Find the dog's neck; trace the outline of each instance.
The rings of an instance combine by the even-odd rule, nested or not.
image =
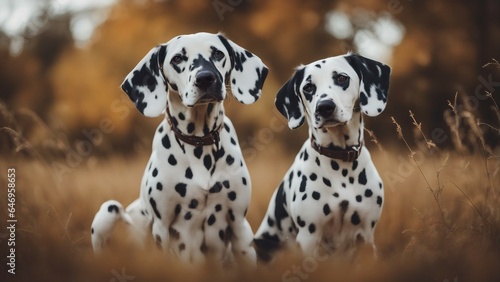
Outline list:
[[[182,102],[177,92],[170,90],[167,104],[168,110],[173,127],[174,126],[183,134],[189,136],[204,136],[209,134],[210,132],[215,131],[219,128],[223,122],[224,110],[222,103],[217,102],[198,105],[191,107],[186,107]]]
[[[335,148],[346,149],[350,147],[359,145],[363,143],[363,137],[364,139],[363,130],[364,126],[361,112],[353,112],[352,119],[344,125],[340,125],[332,127],[327,127],[320,129],[314,129],[310,128],[309,131],[310,138],[314,138],[317,144],[323,147],[331,148]]]

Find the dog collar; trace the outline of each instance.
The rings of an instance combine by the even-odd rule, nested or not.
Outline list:
[[[312,148],[320,154],[329,158],[342,160],[348,162],[352,162],[358,158],[361,152],[363,145],[362,141],[359,145],[349,147],[351,148],[349,149],[331,148],[322,146],[318,144],[312,135],[311,142]]]
[[[166,110],[167,114],[167,120],[170,126],[176,137],[180,140],[191,145],[198,147],[212,145],[216,144],[218,146],[220,139],[220,132],[222,128],[222,123],[214,130],[203,136],[196,136],[186,135],[179,130],[173,123],[171,119],[171,115],[167,104]]]

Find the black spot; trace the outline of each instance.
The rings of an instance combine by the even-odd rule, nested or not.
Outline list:
[[[165,135],[162,139],[162,145],[167,149],[169,149],[171,146],[170,140],[168,136],[169,135]]]
[[[179,114],[178,116],[180,120],[185,120],[185,117],[183,113],[182,112],[180,113]]]
[[[216,182],[212,187],[212,188],[209,189],[209,193],[217,193],[221,191],[223,186],[222,185],[220,182]]]
[[[307,181],[307,178],[304,174],[302,177],[302,182],[301,180],[299,191],[301,192],[305,192],[306,185]]]
[[[267,221],[268,225],[271,227],[273,227],[275,223],[270,216],[268,216]]]
[[[348,172],[348,170],[347,169],[343,169],[342,172],[342,176],[345,176],[343,177],[347,176]]]
[[[333,196],[337,198],[339,197],[339,195],[336,191],[334,194],[333,192]]]
[[[365,197],[371,197],[373,194],[372,190],[370,189],[366,189],[365,192]]]
[[[195,147],[194,152],[195,158],[196,156],[199,160],[200,159],[203,152],[203,148],[201,146],[199,147]]]
[[[230,128],[228,124],[226,123],[224,123],[224,129],[228,132],[230,132]]]
[[[159,133],[162,133],[163,131],[163,126],[160,126],[158,130]]]
[[[316,157],[315,161],[318,166],[320,166],[320,161],[318,157]]]
[[[155,168],[152,173],[152,176],[155,177],[158,175],[158,170]]]
[[[313,199],[318,200],[320,199],[320,193],[319,193],[315,191],[312,193],[312,195]]]
[[[192,213],[188,211],[185,215],[184,218],[186,220],[190,220],[192,217]]]
[[[235,217],[232,209],[229,209],[228,212],[229,218],[231,221],[235,221]]]
[[[301,227],[305,227],[306,223],[306,222],[301,220],[300,216],[297,216],[297,224]]]
[[[181,251],[185,250],[186,247],[184,243],[181,243],[179,246],[179,252],[183,252]]]
[[[357,202],[361,202],[362,200],[362,196],[361,195],[357,195],[355,198]]]
[[[303,201],[307,198],[307,193],[305,193],[302,198],[302,202]]]
[[[358,213],[357,212],[356,210],[352,215],[351,218],[351,222],[353,225],[357,225],[360,224],[361,221]]]
[[[364,168],[360,173],[358,177],[358,180],[359,184],[364,185],[366,185],[367,181],[366,174],[366,172]]]
[[[344,188],[346,188],[346,184],[344,183],[343,183],[340,185]]]
[[[94,228],[91,228],[91,234],[94,234]]]
[[[232,191],[228,193],[228,197],[231,201],[235,201],[236,197],[237,197],[236,192]]]
[[[152,198],[150,198],[150,204],[156,216],[160,219],[161,219],[161,216],[157,208],[155,200]]]
[[[310,178],[313,182],[314,181],[317,179],[317,175],[314,173],[313,172],[310,176]]]
[[[152,187],[150,187],[148,191],[148,195],[150,195],[152,192]]]
[[[212,159],[210,155],[205,155],[204,160],[203,160],[205,168],[208,170],[209,170],[212,165]]]
[[[156,188],[157,190],[162,191],[163,187],[161,183],[159,182],[158,181]]]
[[[304,161],[307,161],[308,159],[308,155],[307,150],[304,150]]]
[[[381,190],[383,186],[381,182],[379,182],[379,187]]]
[[[222,206],[219,204],[218,203],[215,207],[215,211],[218,212],[222,210]]]
[[[377,196],[377,203],[379,206],[380,208],[381,206],[383,201],[381,196]]]
[[[218,151],[212,150],[214,157],[215,161],[213,162],[216,162],[225,155],[225,150],[222,146]]]
[[[230,140],[231,144],[236,145],[236,141],[235,140],[232,136]]]
[[[332,160],[331,161],[331,165],[332,169],[337,171],[338,169],[339,171],[339,165],[336,161]]]
[[[207,224],[210,226],[214,224],[216,220],[215,215],[213,214],[211,214],[207,221]]]
[[[225,239],[225,234],[224,230],[220,230],[219,233],[219,237],[221,241],[224,241]]]
[[[176,216],[181,212],[181,205],[179,204],[177,204],[175,208],[174,212]]]
[[[316,228],[314,224],[312,223],[311,223],[308,228],[310,233],[311,233],[311,234],[315,232]]]
[[[286,193],[284,189],[284,184],[282,181],[276,193],[275,199],[275,204],[274,217],[277,222],[277,226],[279,230],[282,230],[282,220],[288,217],[289,216],[287,211],[286,210]]]
[[[296,193],[294,193],[293,196],[292,201],[295,202],[296,198]]]
[[[347,200],[343,200],[339,205],[341,209],[341,210],[344,214],[346,212],[349,205],[349,202]]]
[[[199,204],[198,200],[194,199],[192,199],[189,205],[189,208],[193,209],[197,208],[198,204]]]
[[[291,187],[293,178],[294,176],[294,171],[292,170],[289,175],[288,178],[289,184],[289,188]]]
[[[321,65],[319,64],[315,64],[315,68],[316,67],[320,69],[321,69]]]
[[[223,186],[228,189],[229,187],[230,189],[230,182],[227,180],[226,180],[222,182]]]
[[[168,159],[168,161],[170,165],[175,166],[177,163],[177,161],[174,155],[170,155]]]
[[[232,165],[234,162],[234,158],[230,155],[229,154],[226,158],[226,161],[228,165]]]
[[[113,213],[111,212],[115,212],[117,214],[119,213],[119,209],[117,205],[109,205],[108,208],[108,212]]]
[[[352,184],[354,183],[354,177],[349,177],[349,183]]]
[[[195,124],[193,122],[189,122],[191,123],[188,123],[187,128],[188,133],[193,133],[195,129]]]
[[[184,197],[186,194],[186,189],[187,185],[184,183],[177,183],[175,187],[175,191],[182,197]]]
[[[193,178],[193,174],[191,168],[189,167],[186,169],[185,176],[187,179],[191,179]]]
[[[329,205],[327,204],[326,203],[323,207],[323,211],[325,215],[331,214],[330,213],[331,211]]]
[[[352,168],[353,171],[356,170],[356,169],[358,165],[358,161],[356,159],[353,163]]]
[[[242,177],[242,181],[243,185],[247,185],[247,181],[245,177]]]
[[[376,221],[372,221],[371,224],[371,228],[374,228],[376,223]]]
[[[326,186],[331,187],[331,183],[329,179],[328,181],[328,179],[323,177],[323,181]]]

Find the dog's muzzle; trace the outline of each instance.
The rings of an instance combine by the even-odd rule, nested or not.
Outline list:
[[[339,121],[336,112],[338,111],[337,106],[332,100],[325,99],[318,102],[316,107],[315,116],[316,124],[316,128],[331,127],[333,126],[344,125],[347,123],[345,122]]]
[[[220,86],[222,83],[218,81],[217,76],[214,72],[207,70],[200,70],[196,75],[194,85],[199,89],[201,94],[199,98],[198,103],[202,103],[222,101],[222,90]]]
[[[323,118],[327,119],[331,118],[337,106],[336,105],[332,100],[321,100],[317,105],[316,110],[316,114]]]

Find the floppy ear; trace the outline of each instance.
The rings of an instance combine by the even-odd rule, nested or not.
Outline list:
[[[241,47],[227,38],[220,34],[218,36],[230,55],[231,65],[230,79],[231,91],[238,101],[244,104],[253,104],[260,96],[263,85],[268,73],[268,69],[259,57]]]
[[[167,96],[166,81],[164,81],[164,75],[160,66],[162,66],[165,59],[167,47],[166,45],[159,45],[152,49],[147,54],[125,78],[121,86],[122,90],[126,93],[133,102],[139,111],[146,116],[151,117],[156,117],[161,115],[166,106],[167,100]]]
[[[351,54],[344,57],[356,72],[360,81],[360,105],[362,112],[369,116],[378,116],[385,108],[387,102],[391,70],[390,67],[377,61],[372,60],[355,54]]]
[[[277,94],[275,101],[275,105],[281,114],[288,120],[288,124],[291,129],[295,129],[301,126],[304,122],[305,117],[304,114],[304,109],[300,95],[300,90],[299,88],[304,76],[304,68],[300,68],[302,69],[297,70],[290,80],[285,83],[280,89]]]

